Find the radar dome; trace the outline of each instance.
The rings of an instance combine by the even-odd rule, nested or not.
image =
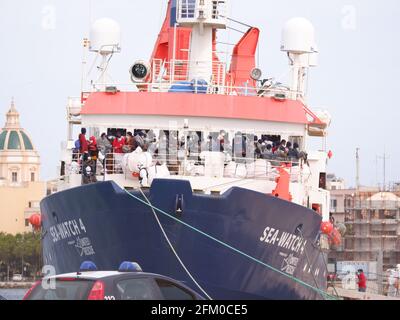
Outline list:
[[[92,26],[90,32],[90,50],[96,52],[103,54],[109,54],[120,50],[121,34],[121,30],[119,24],[115,21],[109,18],[102,18],[95,21]]]
[[[313,26],[311,22],[304,18],[299,17],[291,19],[286,23],[283,29],[282,36],[282,43],[281,50],[283,51],[300,54],[305,53],[310,53],[314,52],[315,38],[315,31]]]

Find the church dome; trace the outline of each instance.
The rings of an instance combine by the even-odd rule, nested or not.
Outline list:
[[[21,126],[19,120],[19,114],[15,107],[13,100],[11,106],[6,115],[6,123],[4,127],[0,132],[0,180],[2,179],[13,185],[20,185],[25,182],[34,182],[38,181],[40,173],[40,157],[37,151],[36,151],[30,138]]]
[[[29,137],[25,132],[20,126],[19,119],[19,114],[15,108],[14,104],[13,102],[10,109],[6,115],[7,120],[5,126],[2,130],[0,134],[0,151],[34,151],[33,143]]]
[[[3,130],[0,134],[0,151],[6,150],[7,151],[32,151],[34,150],[33,145],[30,139],[27,135],[23,130]]]

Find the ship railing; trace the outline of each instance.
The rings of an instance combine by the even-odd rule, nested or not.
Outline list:
[[[196,70],[198,70],[200,74],[204,71],[204,73],[208,73],[211,67],[212,75],[211,79],[203,79],[213,86],[218,87],[222,87],[225,85],[226,71],[226,63],[217,61],[212,62],[210,61],[196,61],[173,59],[169,61],[165,61],[160,59],[153,59],[152,74],[153,83],[159,84],[162,83],[174,84],[179,85],[179,82],[190,82],[194,80],[189,78],[189,70],[193,64],[196,64]]]
[[[118,91],[127,92],[135,92],[140,91],[157,93],[162,92],[188,93],[199,94],[223,95],[234,96],[250,96],[255,97],[257,96],[261,98],[265,97],[272,98],[279,101],[289,100],[292,95],[298,93],[285,87],[273,87],[266,89],[261,89],[254,86],[249,82],[244,83],[243,86],[221,85],[208,84],[206,85],[194,82],[190,87],[188,83],[182,83],[176,82],[171,84],[169,81],[154,81],[152,82],[142,82],[133,84],[131,83],[112,83],[106,84],[106,87],[115,87]],[[85,94],[90,95],[90,92],[85,92]],[[261,96],[260,91],[264,91]]]
[[[179,150],[176,152],[169,152],[168,154],[152,153],[152,164],[148,167],[157,166],[165,166],[168,170],[169,174],[175,176],[223,178],[260,180],[275,181],[280,175],[279,169],[284,168],[288,172],[291,183],[300,182],[303,170],[304,160],[278,158],[264,159],[252,157],[248,158],[244,157],[234,157],[222,152],[191,153],[185,156],[185,152]],[[106,180],[106,176],[115,175],[133,176],[129,169],[129,153],[115,153],[109,152],[105,156],[90,158],[84,162],[82,155],[78,153],[73,154],[70,162],[66,166],[65,171],[65,175],[77,174],[82,175],[82,180],[92,179],[98,181]],[[87,167],[91,168],[87,172]]]
[[[162,92],[189,93],[238,96],[247,96],[270,97],[280,100],[289,99],[294,96],[300,96],[302,92],[294,91],[287,87],[273,84],[260,86],[249,80],[238,85],[233,83],[227,79],[227,66],[225,62],[215,61],[194,61],[174,59],[167,61],[159,59],[154,59],[151,68],[151,78],[149,82],[121,83],[105,83],[104,88],[112,88],[115,92],[120,91],[129,92],[131,91]],[[189,68],[195,64],[197,69],[201,75],[204,68],[204,74],[208,74],[211,67],[213,75],[208,79],[201,79],[201,76],[192,79],[189,74]],[[82,92],[81,103],[84,104],[91,92]],[[78,104],[74,103],[68,114],[76,114]]]

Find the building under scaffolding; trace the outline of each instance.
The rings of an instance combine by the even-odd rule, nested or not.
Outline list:
[[[333,251],[332,256],[338,260],[357,261],[369,261],[376,260],[378,253],[382,252],[383,256],[383,270],[395,267],[400,263],[400,192],[382,192],[372,189],[337,189],[331,191],[331,211],[336,223],[343,223],[346,227],[346,232],[344,238],[340,247]]]
[[[377,188],[369,188],[361,187],[358,189],[346,189],[343,181],[330,176],[328,179],[328,187],[331,186],[331,212],[337,226],[341,224],[345,226],[345,232],[341,245],[332,250],[329,257],[330,262],[336,264],[341,261],[354,261],[377,262],[377,267],[376,273],[384,275],[386,270],[395,269],[400,262],[400,189],[394,187],[389,191],[382,191]]]

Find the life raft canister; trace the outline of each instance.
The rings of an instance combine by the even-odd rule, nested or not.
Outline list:
[[[322,222],[321,227],[321,232],[326,235],[328,236],[328,240],[330,245],[334,245],[337,246],[341,244],[341,235],[338,229],[334,227],[332,223],[330,222]]]

